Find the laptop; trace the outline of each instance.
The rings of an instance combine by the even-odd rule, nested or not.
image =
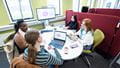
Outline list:
[[[66,39],[66,34],[67,36],[66,32],[59,31],[55,31],[54,33],[54,37],[52,41],[51,41],[49,45],[51,45],[55,47],[55,48],[62,49],[65,43]]]

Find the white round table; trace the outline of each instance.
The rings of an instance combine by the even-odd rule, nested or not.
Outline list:
[[[63,60],[69,60],[74,59],[80,56],[83,50],[83,46],[81,42],[80,43],[80,38],[78,42],[78,40],[76,41],[74,41],[70,39],[69,38],[67,35],[66,41],[62,49],[58,49],[56,48],[60,54]],[[54,50],[49,50],[48,46],[49,48],[50,45],[48,44],[52,41],[50,40],[53,40],[54,35],[53,37],[54,33],[55,32],[47,32],[40,35],[42,36],[45,47],[46,50],[50,53],[54,55]],[[65,32],[68,32],[66,29]]]

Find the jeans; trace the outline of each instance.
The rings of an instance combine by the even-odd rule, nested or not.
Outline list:
[[[54,68],[54,65],[49,65],[48,68]]]

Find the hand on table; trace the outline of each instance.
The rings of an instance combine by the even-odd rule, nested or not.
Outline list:
[[[48,50],[54,50],[55,49],[52,45],[48,45]]]

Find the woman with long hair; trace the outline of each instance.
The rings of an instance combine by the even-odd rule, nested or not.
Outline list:
[[[86,18],[84,19],[83,20],[81,26],[79,30],[76,34],[79,36],[83,43],[84,47],[84,49],[91,49],[92,48],[93,40],[94,40],[93,37],[93,31],[91,23],[92,23],[91,19],[87,18]]]
[[[26,23],[25,23],[23,19],[21,19],[17,21],[14,26],[15,32],[14,41],[14,45],[16,45],[18,49],[19,53],[19,54],[23,53],[26,47],[28,46],[24,45],[27,43],[26,42],[24,38],[25,33],[28,29],[28,27]]]
[[[78,23],[77,18],[77,16],[75,15],[71,17],[71,21],[67,24],[66,28],[69,29],[75,29],[76,31]]]
[[[35,30],[31,30],[31,31],[26,32],[25,37],[26,43],[27,41],[28,48],[25,50],[24,55],[24,59],[28,61],[30,63],[40,65],[49,65],[47,66],[52,65],[59,64],[57,65],[63,64],[63,60],[62,60],[60,55],[56,49],[54,49],[55,51],[55,55],[57,56],[54,56],[49,53],[45,50],[43,45],[41,45],[42,41],[42,37],[40,36],[39,32]]]

